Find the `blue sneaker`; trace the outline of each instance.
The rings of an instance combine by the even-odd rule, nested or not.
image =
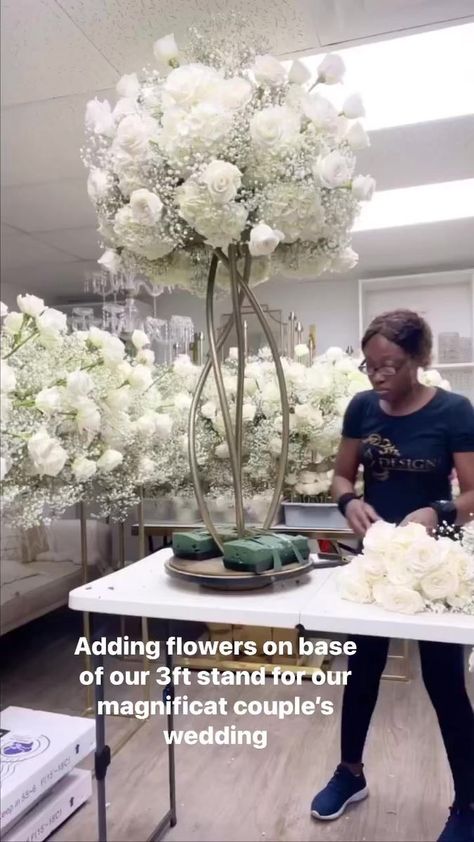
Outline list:
[[[324,789],[319,792],[314,798],[311,805],[311,814],[314,818],[327,821],[340,818],[348,804],[364,800],[369,793],[365,777],[362,772],[359,776],[354,775],[348,768],[340,764],[337,768],[332,778]]]
[[[474,842],[474,808],[468,806],[461,808],[454,803],[451,808],[449,817],[445,827],[441,835],[437,842]]]

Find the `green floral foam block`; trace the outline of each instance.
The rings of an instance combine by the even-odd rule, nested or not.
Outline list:
[[[238,539],[224,543],[224,549],[223,564],[228,569],[259,574],[272,569],[277,570],[281,569],[283,565],[305,562],[309,556],[309,546],[308,539],[302,536],[276,535],[268,534],[246,539]]]

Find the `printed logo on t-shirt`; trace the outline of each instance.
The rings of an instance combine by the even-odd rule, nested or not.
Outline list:
[[[392,471],[427,473],[437,470],[439,459],[416,458],[403,457],[398,449],[389,438],[383,437],[379,434],[372,434],[366,438],[362,440],[362,458],[364,466],[371,474],[373,478],[382,481],[388,480]]]

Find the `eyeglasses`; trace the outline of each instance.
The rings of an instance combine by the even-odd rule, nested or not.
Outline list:
[[[372,378],[378,373],[382,376],[387,378],[394,377],[403,367],[406,364],[407,360],[404,361],[397,367],[393,365],[382,366],[380,367],[368,366],[366,359],[359,365],[359,370],[364,373],[370,378]]]

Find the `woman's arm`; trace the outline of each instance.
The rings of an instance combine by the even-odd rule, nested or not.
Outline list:
[[[463,452],[453,454],[455,468],[458,478],[461,495],[456,499],[457,516],[456,525],[462,525],[474,519],[474,452]]]
[[[474,452],[461,452],[452,454],[461,492],[459,496],[455,501],[457,512],[456,525],[462,526],[469,521],[474,519]],[[435,510],[430,507],[425,507],[410,513],[401,524],[404,525],[409,522],[415,522],[420,523],[425,526],[428,530],[433,531],[438,527],[438,516]]]
[[[344,493],[355,493],[355,482],[360,462],[360,440],[350,438],[342,438],[336,459],[331,492],[333,499],[337,502]],[[380,518],[371,506],[360,499],[354,499],[346,506],[345,515],[349,525],[355,534],[361,537],[365,536],[366,532],[372,523]]]

